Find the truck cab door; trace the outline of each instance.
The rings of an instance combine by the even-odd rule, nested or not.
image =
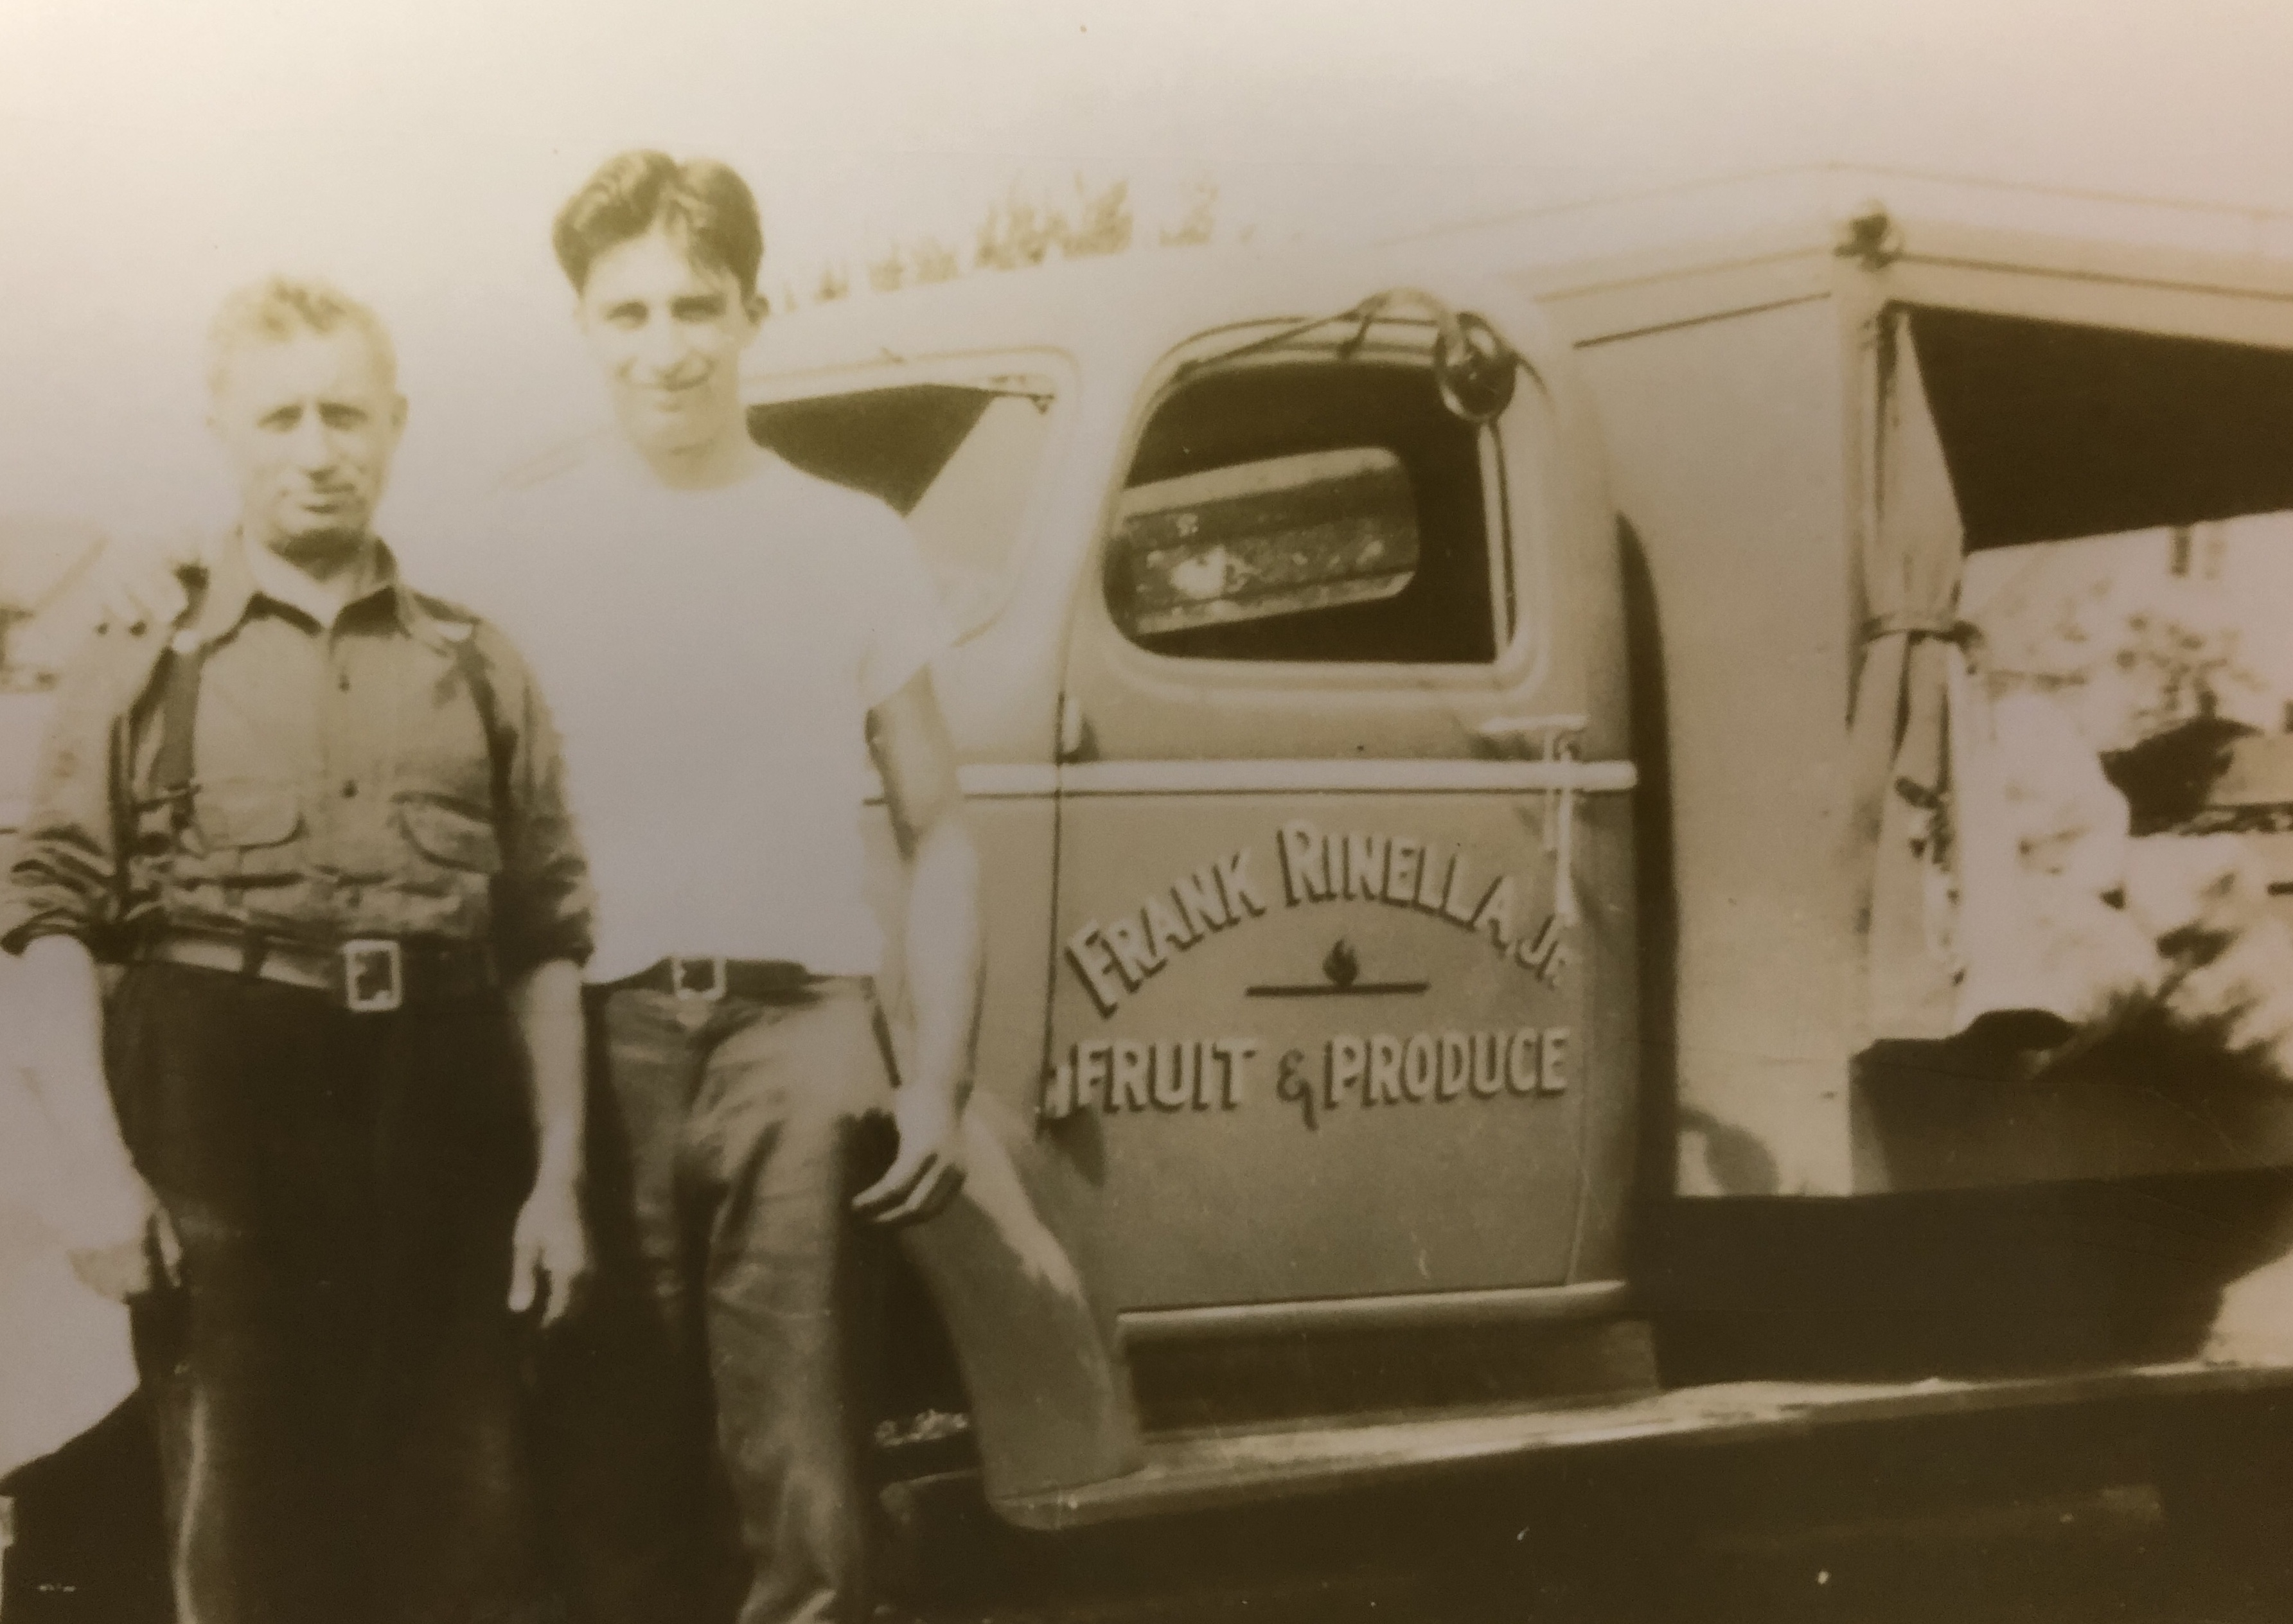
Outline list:
[[[1074,621],[1064,699],[1049,1129],[1098,1181],[1106,1216],[1105,1300],[1127,1314],[1545,1287],[1570,1280],[1585,1166],[1586,1079],[1630,1066],[1594,1024],[1594,1000],[1629,994],[1628,764],[1577,760],[1592,712],[1621,714],[1622,691],[1595,691],[1548,553],[1559,512],[1538,488],[1552,409],[1533,377],[1494,423],[1454,410],[1431,363],[1429,323],[1378,320],[1253,343],[1228,330],[1179,351],[1150,383]]]

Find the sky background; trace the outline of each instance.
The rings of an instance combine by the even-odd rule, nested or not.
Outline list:
[[[753,180],[767,215],[766,288],[812,287],[822,270],[929,233],[966,249],[985,208],[1015,184],[1039,193],[1127,178],[1147,238],[1204,178],[1219,184],[1222,235],[1347,241],[1545,202],[1791,164],[1851,162],[2293,210],[2293,5],[2265,0],[1407,0],[1404,3],[1146,0],[404,0],[360,7],[255,0],[0,0],[0,513],[82,517],[124,535],[221,523],[231,506],[202,425],[201,333],[223,290],[272,268],[321,271],[375,303],[397,333],[413,415],[385,529],[419,529],[518,459],[601,416],[546,238],[551,212],[600,158],[631,143],[726,157]]]

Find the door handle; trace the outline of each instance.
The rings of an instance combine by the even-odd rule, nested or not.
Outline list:
[[[1531,758],[1547,761],[1575,758],[1578,752],[1578,738],[1588,727],[1588,718],[1580,713],[1524,716],[1498,716],[1480,724],[1476,731],[1482,737],[1504,747],[1535,751]]]
[[[1576,714],[1494,718],[1477,730],[1484,738],[1520,751],[1535,750],[1534,759],[1550,762],[1576,759],[1579,755],[1580,736],[1587,728],[1588,717]],[[1544,845],[1555,860],[1553,914],[1563,925],[1574,925],[1581,921],[1581,907],[1573,876],[1576,788],[1565,787],[1545,792]]]

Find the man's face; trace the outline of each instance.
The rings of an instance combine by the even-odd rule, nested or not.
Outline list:
[[[322,334],[304,333],[287,339],[246,341],[226,358],[214,396],[212,422],[239,478],[243,534],[289,557],[305,557],[363,540],[380,499],[404,420],[405,407],[371,341],[353,327]]]
[[[578,320],[593,356],[607,379],[621,428],[642,451],[670,453],[698,449],[741,430],[740,356],[758,332],[760,310],[744,297],[731,272],[696,266],[679,240],[659,230],[609,247],[593,262],[579,303]]]

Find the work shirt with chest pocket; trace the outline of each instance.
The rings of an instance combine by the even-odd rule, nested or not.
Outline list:
[[[264,590],[234,546],[186,627],[132,635],[116,628],[93,639],[61,690],[0,912],[0,945],[14,952],[38,934],[71,933],[103,954],[124,952],[141,933],[160,927],[329,947],[352,937],[385,936],[490,943],[506,975],[549,959],[587,960],[595,928],[586,864],[568,813],[558,738],[522,658],[492,626],[408,589],[386,550],[377,547],[375,569],[329,626]],[[170,687],[195,653],[199,667],[189,794],[174,794],[162,745]]]

